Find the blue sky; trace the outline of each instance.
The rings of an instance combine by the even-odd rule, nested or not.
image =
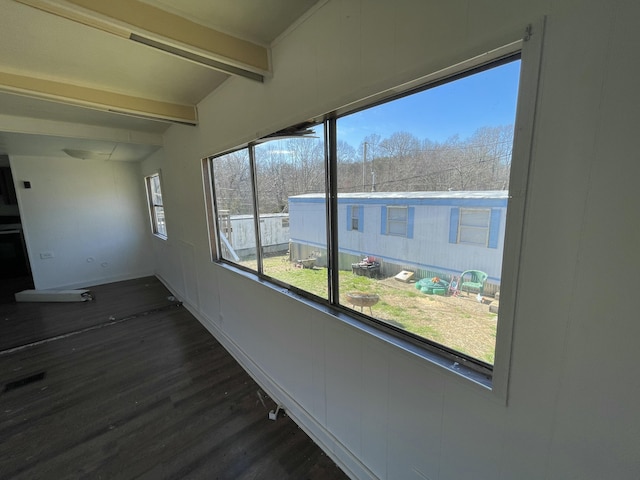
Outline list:
[[[463,139],[473,134],[479,127],[486,126],[509,125],[514,123],[520,68],[520,61],[518,60],[419,93],[344,117],[338,120],[338,139],[346,141],[357,149],[366,136],[377,132],[383,139],[395,132],[410,132],[421,140],[425,138],[440,142],[457,134]]]

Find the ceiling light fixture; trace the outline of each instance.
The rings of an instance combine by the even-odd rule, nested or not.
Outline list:
[[[90,151],[86,150],[70,149],[66,149],[66,148],[61,150],[69,156],[73,158],[85,160],[106,160],[110,158],[111,153],[107,153]]]

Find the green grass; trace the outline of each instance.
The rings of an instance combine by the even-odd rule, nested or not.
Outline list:
[[[265,273],[281,281],[324,298],[328,298],[327,269],[322,267],[316,267],[312,269],[293,268],[287,261],[283,261],[282,257],[273,257],[264,259],[264,269]],[[416,313],[422,313],[418,307],[413,306],[408,308],[395,305],[382,300],[375,307],[375,316],[394,326],[402,328],[420,336],[437,341],[442,337],[434,328],[422,324],[416,321]],[[389,289],[376,280],[368,277],[354,275],[349,271],[339,271],[340,292],[344,293],[352,291],[359,291],[377,294],[383,296]],[[393,295],[397,297],[414,298],[423,295],[416,291],[396,290]]]
[[[264,259],[263,263],[265,274],[300,289],[314,294],[323,298],[328,298],[327,270],[324,268],[304,269],[294,268],[289,265],[283,265],[281,260],[278,256],[277,260],[270,258]]]

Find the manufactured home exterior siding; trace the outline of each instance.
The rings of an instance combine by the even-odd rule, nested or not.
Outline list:
[[[297,201],[297,197],[289,197],[290,233],[291,241],[301,243],[315,247],[326,249],[326,204],[323,198],[309,198],[308,201]],[[344,227],[346,227],[346,206],[345,204],[345,214],[341,215],[342,222],[345,222]]]
[[[383,274],[387,276],[395,274],[404,268],[427,274],[456,275],[467,269],[481,270],[487,273],[491,282],[496,283],[500,282],[507,202],[507,192],[493,192],[402,192],[340,195],[338,199],[338,231],[340,251],[340,269],[350,269],[350,263],[367,256],[373,256],[380,261]],[[291,238],[292,246],[302,258],[305,251],[297,246],[304,245],[315,248],[324,248],[326,241],[324,225],[326,216],[324,199],[317,195],[303,195],[289,198]],[[487,209],[491,222],[488,228],[486,246],[458,243],[457,239],[458,221],[461,208]],[[388,207],[403,207],[407,209],[407,225],[406,236],[389,234],[385,226]],[[360,207],[362,211],[359,230],[349,229],[350,217],[354,207]]]
[[[289,218],[289,214],[261,214],[260,219],[261,237],[264,253],[287,252],[289,241],[289,227],[283,225],[283,220],[285,225],[287,224]],[[230,217],[230,221],[232,230],[229,240],[234,250],[239,254],[243,254],[249,251],[255,252],[255,245],[254,220],[251,215],[238,215]]]

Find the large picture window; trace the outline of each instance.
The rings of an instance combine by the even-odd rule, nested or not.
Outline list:
[[[228,153],[210,157],[208,164],[214,187],[210,202],[217,231],[215,260],[233,264],[318,301],[391,334],[451,358],[490,376],[494,360],[503,254],[520,65],[517,53],[375,104],[329,116],[321,122],[292,127]]]

